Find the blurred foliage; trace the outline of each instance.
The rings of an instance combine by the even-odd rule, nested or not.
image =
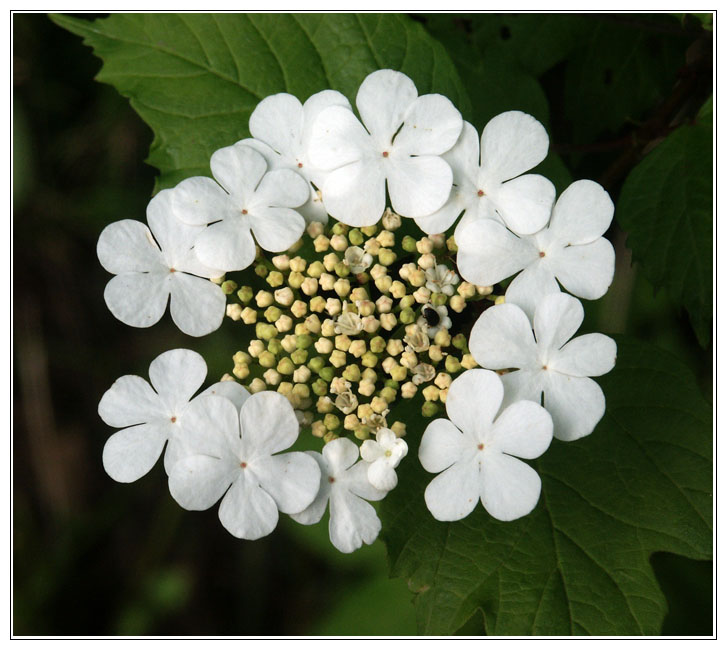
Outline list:
[[[228,321],[212,340],[190,338],[178,332],[167,317],[149,330],[133,330],[112,319],[101,295],[108,278],[94,256],[96,238],[106,224],[124,218],[141,218],[155,185],[154,170],[142,164],[152,142],[152,133],[113,88],[91,81],[101,65],[76,37],[55,26],[44,15],[14,14],[14,256],[15,380],[14,467],[14,633],[18,635],[143,634],[154,635],[415,634],[414,610],[405,582],[388,580],[381,541],[348,557],[335,552],[328,541],[326,524],[306,528],[285,521],[273,535],[255,543],[235,541],[219,526],[215,509],[201,513],[183,513],[168,496],[161,467],[134,485],[115,485],[103,472],[99,458],[109,432],[96,415],[97,401],[116,377],[129,373],[146,374],[150,359],[170,347],[189,347],[205,355],[212,379],[231,369],[231,355],[240,344],[235,326]],[[447,49],[472,103],[462,107],[479,130],[495,113],[516,108],[530,112],[549,126],[552,152],[540,168],[561,190],[574,178],[595,178],[610,191],[616,203],[628,172],[668,133],[671,123],[692,120],[711,93],[712,15],[425,15],[393,21],[409,36],[426,29]],[[623,233],[615,222],[609,234],[618,252],[615,282],[605,299],[587,306],[585,329],[625,333],[673,352],[694,371],[706,397],[711,397],[712,351],[700,349],[685,312],[664,290],[657,293],[638,266],[632,266]],[[651,560],[670,606],[663,634],[711,634],[711,564],[659,553]],[[484,634],[483,618],[476,613],[458,633]]]

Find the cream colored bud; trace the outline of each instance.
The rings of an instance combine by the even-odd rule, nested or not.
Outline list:
[[[296,300],[291,307],[291,313],[297,318],[301,318],[306,315],[307,309],[307,304],[300,300]]]
[[[358,313],[363,317],[369,316],[375,313],[376,305],[372,301],[368,300],[360,300],[355,302],[358,309]]]
[[[322,234],[318,236],[313,240],[314,250],[319,253],[324,252],[328,250],[330,245],[330,240],[324,235]]]
[[[292,290],[288,286],[283,288],[279,289],[274,292],[274,298],[277,303],[284,306],[289,306],[293,303],[294,299],[294,295]]]
[[[273,294],[266,291],[261,290],[256,294],[255,299],[256,303],[259,308],[265,308],[273,304],[274,300]]]
[[[350,293],[350,297],[351,301],[356,302],[370,299],[368,293],[364,287],[355,287]]]
[[[394,299],[400,299],[404,297],[407,292],[407,288],[402,282],[398,281],[393,281],[390,287],[390,293]]]
[[[439,233],[437,234],[429,235],[429,239],[431,240],[433,245],[435,249],[440,249],[444,247],[446,243],[446,239],[444,233]]]
[[[396,366],[392,367],[390,371],[390,375],[392,379],[399,382],[404,381],[407,377],[408,372],[406,368],[402,366],[397,364]]]
[[[396,361],[395,359],[391,357],[387,357],[382,363],[382,369],[383,369],[385,373],[390,374],[389,373],[391,369],[392,368],[397,365]]]
[[[348,336],[344,334],[340,334],[335,337],[335,345],[336,349],[344,352],[348,351],[351,344],[351,340]]]
[[[477,285],[476,287],[476,291],[479,296],[487,296],[492,294],[493,292],[493,287],[488,285],[489,286],[485,286]]]
[[[363,421],[374,414],[373,408],[368,404],[361,404],[358,406],[357,413],[359,419]]]
[[[428,253],[419,257],[418,261],[418,265],[420,268],[425,270],[434,268],[436,265],[436,258],[432,253]]]
[[[288,255],[278,255],[272,258],[272,263],[278,271],[288,271],[290,268],[290,259]]]
[[[431,360],[435,363],[437,363],[442,360],[443,356],[444,356],[442,352],[441,347],[436,345],[432,345],[428,350],[428,354]]]
[[[409,381],[401,386],[401,396],[406,399],[411,399],[417,394],[418,388],[413,382]]]
[[[317,294],[319,284],[317,279],[310,277],[306,277],[301,284],[300,288],[302,292],[306,295],[311,297]]]
[[[246,363],[250,363],[252,359],[250,355],[242,351],[237,351],[232,357],[235,364]]]
[[[386,350],[389,355],[395,357],[403,352],[404,348],[402,340],[398,339],[389,339],[386,346]]]
[[[318,420],[313,422],[311,426],[312,430],[312,435],[316,437],[321,438],[325,436],[328,430],[325,425],[321,420]]]
[[[457,288],[457,293],[465,299],[470,298],[474,296],[476,292],[476,286],[469,282],[463,281]]]
[[[380,321],[371,315],[363,318],[362,321],[362,329],[368,333],[375,333],[378,329],[380,325]]]
[[[294,333],[297,335],[311,334],[310,333],[305,323],[299,323],[295,325]]]
[[[311,314],[304,320],[305,324],[308,329],[312,334],[316,334],[320,333],[321,327],[321,323],[319,317],[315,314]]]
[[[403,280],[407,280],[412,272],[416,270],[416,265],[412,263],[408,263],[403,265],[399,271],[399,275]]]
[[[434,247],[433,241],[429,237],[424,237],[417,242],[416,246],[417,250],[420,254],[424,254],[431,253]]]
[[[323,257],[323,263],[324,267],[329,273],[333,272],[337,264],[339,264],[341,260],[336,253],[330,253]]]
[[[451,336],[448,330],[443,328],[438,330],[434,338],[434,343],[439,346],[444,348],[448,347],[451,343]]]
[[[285,336],[281,340],[281,346],[286,352],[291,353],[296,349],[297,345],[297,338],[294,334],[290,334]]]
[[[293,322],[291,317],[287,315],[283,314],[275,322],[275,326],[278,331],[282,333],[290,330],[293,326]]]
[[[332,337],[336,335],[335,328],[335,324],[333,320],[329,319],[325,319],[321,326],[321,335],[327,337]]]
[[[302,273],[306,269],[307,265],[307,261],[303,258],[298,256],[289,261],[290,270],[294,272],[298,272]]]
[[[431,291],[424,287],[419,287],[413,294],[415,301],[420,304],[424,304],[428,303],[431,295]]]
[[[422,390],[422,394],[427,401],[437,401],[439,398],[439,392],[440,394],[439,388],[433,385],[430,385]]]
[[[310,379],[311,375],[310,369],[306,366],[300,366],[294,371],[293,376],[293,381],[297,383],[306,383]]]
[[[361,358],[366,352],[366,342],[360,339],[357,339],[352,342],[347,352],[356,358]]]
[[[324,232],[324,224],[316,221],[313,221],[307,225],[306,230],[307,233],[311,239],[314,239],[320,235]]]
[[[316,409],[318,413],[331,413],[334,409],[334,404],[330,397],[326,396],[322,396],[317,399],[316,405]]]
[[[374,382],[369,380],[362,380],[359,384],[358,388],[358,392],[363,395],[368,397],[372,395],[376,390]],[[359,417],[363,417],[360,414],[359,412]]]
[[[248,352],[252,358],[257,358],[266,348],[266,347],[262,340],[252,340],[248,347]]]
[[[374,282],[376,288],[381,292],[385,294],[389,292],[393,283],[393,281],[391,277],[387,275],[377,278]]]
[[[276,386],[280,383],[281,379],[281,375],[275,368],[270,368],[263,373],[263,378],[268,386]]]
[[[257,320],[257,311],[249,307],[245,307],[241,313],[241,320],[246,324],[254,324]]]
[[[400,360],[401,365],[411,370],[418,364],[418,360],[417,356],[414,352],[410,351],[406,351],[401,355]]]
[[[210,281],[215,284],[220,285],[225,281],[225,273],[221,276],[216,278],[211,278]]]
[[[345,430],[353,431],[360,426],[360,422],[358,418],[355,414],[351,413],[345,417],[343,425]]]
[[[346,357],[346,353],[341,350],[333,350],[330,355],[329,362],[333,367],[338,368],[343,367],[347,362]]]
[[[226,313],[227,317],[228,317],[234,321],[240,320],[241,316],[243,310],[241,305],[237,303],[228,304],[226,308]]]
[[[375,280],[386,276],[388,272],[387,268],[384,266],[379,264],[375,264],[370,271],[371,277]]]
[[[335,316],[340,313],[342,308],[340,299],[334,298],[328,298],[326,302],[326,309],[327,313],[331,316]]]
[[[388,410],[388,402],[381,397],[376,396],[371,401],[371,406],[374,412],[381,414]]]
[[[461,364],[465,369],[472,369],[478,367],[478,365],[474,358],[471,354],[465,354],[462,359]]]
[[[233,373],[237,378],[242,380],[248,377],[250,373],[249,368],[247,364],[236,364],[233,369]]]
[[[447,388],[452,384],[452,379],[449,374],[440,372],[437,375],[434,380],[434,383],[438,388],[443,389]]]
[[[407,279],[410,284],[415,287],[423,287],[426,282],[426,276],[423,270],[419,269],[416,269],[410,273]]]
[[[395,244],[395,237],[393,233],[387,230],[383,230],[377,235],[376,239],[382,247],[388,248],[392,248]]]
[[[330,339],[326,338],[320,338],[314,343],[314,347],[319,354],[330,354],[334,347],[333,343]]]
[[[374,256],[378,255],[381,249],[381,245],[376,239],[372,238],[365,242],[364,246],[364,250],[368,253]]]
[[[253,394],[263,391],[267,389],[266,383],[262,379],[258,378],[254,378],[251,382],[248,387],[249,392]]]
[[[494,303],[495,305],[504,304],[506,301],[504,294],[503,296],[499,296],[495,299]]]
[[[349,280],[341,278],[336,281],[333,286],[333,290],[341,297],[346,297],[350,292],[350,284]]]
[[[325,309],[326,303],[325,299],[321,296],[316,296],[310,301],[309,306],[311,311],[319,313],[323,312]]]
[[[452,296],[449,301],[449,305],[452,310],[457,313],[461,313],[465,309],[466,305],[466,301],[462,296],[457,294]]]
[[[380,316],[380,323],[382,328],[388,331],[392,330],[396,327],[397,323],[397,318],[395,314],[391,313],[385,313]]]
[[[384,213],[382,217],[382,226],[386,229],[390,231],[394,231],[398,229],[402,224],[402,220],[400,216],[394,212],[389,208],[387,208]]]
[[[447,397],[448,396],[449,388],[443,388],[445,389],[440,389],[439,398],[442,403],[446,403]]]
[[[377,300],[375,304],[377,310],[380,314],[389,313],[393,306],[393,301],[389,296],[381,295]]]
[[[338,252],[345,251],[348,247],[348,242],[347,238],[343,235],[334,235],[330,240],[330,244],[333,249]]]

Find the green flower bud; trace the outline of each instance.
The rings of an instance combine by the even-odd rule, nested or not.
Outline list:
[[[256,327],[255,331],[257,339],[268,340],[276,337],[278,332],[274,325],[258,322],[260,323],[256,323]]]
[[[296,338],[296,347],[299,349],[304,350],[308,348],[313,344],[313,340],[311,336],[307,334],[302,335],[298,335]]]
[[[278,271],[272,271],[266,276],[266,281],[270,286],[274,288],[278,287],[282,285],[284,281],[284,277],[282,273]]]
[[[461,370],[461,364],[459,360],[455,357],[450,355],[445,358],[445,367],[448,373],[454,374]]]
[[[353,228],[355,229],[350,230],[348,234],[348,238],[350,243],[355,246],[359,246],[363,243],[364,239],[363,235],[359,229]]]
[[[399,390],[399,382],[393,379],[387,379],[384,383],[385,387],[391,388],[395,390]]]
[[[467,341],[465,335],[460,333],[453,337],[451,344],[456,348],[460,350],[467,350]]]
[[[345,224],[338,222],[332,227],[331,232],[334,235],[346,235],[349,230],[349,226]]]
[[[415,304],[416,300],[415,295],[405,295],[400,301],[399,305],[402,309],[411,307]]]
[[[223,282],[221,286],[222,290],[225,295],[231,295],[238,287],[237,283],[232,280],[228,280]]]
[[[378,362],[378,357],[372,352],[366,352],[361,359],[361,364],[368,368],[375,368]]]
[[[386,347],[386,341],[380,336],[378,336],[373,338],[370,342],[370,350],[375,353],[380,353],[384,351]]]
[[[430,296],[430,301],[435,307],[440,306],[446,305],[448,298],[445,294],[441,293],[435,293]]]
[[[397,395],[397,391],[393,388],[387,386],[381,390],[379,394],[381,398],[383,398],[389,404],[395,400]]]
[[[402,310],[399,316],[400,323],[407,324],[413,323],[416,319],[415,313],[410,307],[406,307],[406,308]]]
[[[237,293],[238,299],[244,304],[248,304],[253,296],[253,291],[251,287],[247,286],[243,286]]]
[[[265,350],[259,355],[258,360],[259,365],[265,368],[273,368],[276,364],[276,357],[271,351]]]
[[[314,381],[312,385],[312,389],[315,394],[319,396],[325,396],[328,392],[328,384],[320,378],[319,378]]]
[[[413,253],[416,249],[416,240],[408,235],[403,238],[402,243],[402,247],[406,252]]]
[[[265,278],[268,274],[269,271],[265,265],[260,264],[256,266],[254,270],[255,274],[262,278]]]
[[[435,402],[427,401],[422,406],[421,412],[424,417],[434,417],[438,413],[439,409],[438,405]]]
[[[370,432],[369,428],[364,426],[359,426],[354,431],[354,435],[357,439],[362,440],[367,440],[370,436]]]
[[[267,347],[268,351],[275,355],[280,355],[283,351],[283,346],[281,342],[276,338],[269,340]]]
[[[371,237],[374,236],[377,232],[378,228],[377,225],[372,225],[370,226],[363,227],[359,230],[367,237]]]
[[[278,320],[282,314],[281,310],[277,307],[271,306],[265,310],[264,315],[267,321],[273,323]]]
[[[313,358],[308,362],[307,366],[312,372],[319,373],[324,366],[326,362],[324,358],[319,356]]]
[[[350,270],[348,266],[342,262],[340,262],[335,265],[334,270],[337,276],[341,278],[347,278],[350,274]]]
[[[295,369],[294,365],[290,358],[284,356],[278,363],[276,368],[278,372],[282,375],[292,375]]]
[[[297,349],[292,353],[290,357],[296,365],[301,365],[305,363],[307,359],[308,355],[307,350],[303,349]]]
[[[320,278],[321,274],[325,272],[325,268],[321,261],[316,261],[308,266],[307,273],[308,276],[316,279]]]
[[[396,261],[397,257],[396,253],[392,250],[383,248],[379,252],[378,257],[379,263],[383,265],[388,267]]]
[[[447,244],[447,249],[452,252],[457,252],[458,248],[453,235],[447,239],[446,246]]]
[[[347,366],[343,372],[343,377],[347,380],[351,382],[359,382],[361,377],[361,372],[358,366],[352,364],[352,365]]]
[[[331,366],[324,366],[319,372],[320,378],[327,382],[332,381],[336,374],[336,369]]]
[[[324,423],[326,427],[329,431],[333,431],[339,428],[341,423],[339,418],[333,413],[327,413],[324,418]]]

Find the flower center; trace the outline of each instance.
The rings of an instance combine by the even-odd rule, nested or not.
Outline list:
[[[328,478],[328,482],[332,484],[333,483],[335,482],[335,478],[333,476],[329,476]]]
[[[392,455],[392,451],[390,450],[386,450],[385,455],[386,457],[390,457]]]
[[[303,168],[303,164],[302,162],[298,162],[297,164],[298,168]]]
[[[176,416],[172,416],[170,419],[171,422],[174,423],[177,421],[177,417]]]
[[[241,214],[245,215],[249,214],[248,213],[247,209],[242,209],[241,212]]]
[[[478,197],[482,197],[486,194],[485,193],[484,191],[480,189],[477,193]]]
[[[389,156],[389,152],[388,151],[384,151],[382,154],[382,156],[386,158],[387,157]]]
[[[539,253],[539,257],[541,258],[545,257],[546,253],[544,251],[540,251]]]
[[[240,463],[240,468],[245,469],[247,467],[247,463],[243,461],[241,462]]]
[[[478,450],[484,450],[484,445],[485,444],[481,443],[477,445]]]
[[[177,270],[173,267],[170,267],[169,272],[171,273],[175,273],[176,271]]]

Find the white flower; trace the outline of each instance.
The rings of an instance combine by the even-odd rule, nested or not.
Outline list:
[[[397,437],[395,433],[387,428],[382,428],[377,431],[376,440],[365,440],[360,449],[361,458],[370,464],[367,471],[368,480],[377,490],[389,491],[395,488],[398,480],[395,469],[408,451],[408,446],[404,440]]]
[[[351,246],[346,249],[344,256],[344,264],[349,267],[352,273],[357,274],[364,272],[373,262],[373,258],[371,254],[365,252],[364,250],[357,246]]]
[[[452,166],[454,187],[446,204],[435,213],[416,220],[421,229],[430,234],[445,232],[464,211],[463,217],[455,232],[455,241],[460,244],[462,226],[469,222],[485,218],[500,219],[515,232],[531,234],[541,229],[547,222],[555,196],[555,188],[549,180],[538,174],[523,174],[541,162],[547,155],[549,140],[544,127],[533,117],[519,111],[509,111],[496,116],[485,126],[479,143],[476,129],[466,121],[457,143],[443,158]]]
[[[255,149],[265,157],[270,169],[286,168],[298,171],[310,184],[310,199],[298,210],[307,222],[316,221],[327,223],[328,217],[320,191],[328,173],[317,168],[309,161],[308,150],[312,124],[323,109],[333,105],[351,110],[349,102],[341,93],[331,90],[325,90],[313,95],[303,104],[293,95],[282,93],[266,97],[257,105],[250,118],[249,125],[252,138],[239,142]]]
[[[353,226],[373,225],[381,219],[385,208],[387,186],[393,210],[403,216],[418,217],[430,214],[441,207],[447,199],[452,185],[452,170],[440,156],[454,145],[462,128],[461,115],[448,99],[440,95],[430,94],[419,97],[414,83],[404,74],[391,70],[379,70],[369,75],[362,83],[357,94],[356,103],[363,125],[350,110],[340,106],[334,106],[321,111],[313,126],[309,150],[310,159],[317,166],[331,171],[323,186],[323,199],[329,214],[338,220]]]
[[[275,169],[266,173],[267,164],[263,156],[252,148],[238,143],[215,152],[210,159],[211,172],[218,183],[208,177],[194,177],[184,180],[177,187],[172,201],[176,214],[187,223],[197,225],[211,224],[199,234],[195,242],[195,252],[203,263],[229,271],[242,270],[251,264],[255,257],[255,244],[251,231],[260,246],[267,251],[278,252],[287,250],[300,238],[305,227],[305,219],[292,208],[299,207],[309,199],[309,186],[303,177],[289,169]]]
[[[97,255],[103,267],[117,276],[108,281],[104,293],[106,304],[114,316],[126,324],[135,327],[148,327],[158,322],[164,313],[171,295],[170,311],[175,324],[185,333],[194,336],[201,336],[217,330],[224,316],[226,299],[219,286],[209,282],[208,278],[219,277],[223,271],[205,266],[196,258],[193,248],[195,239],[203,228],[182,223],[175,214],[172,203],[173,190],[163,190],[152,199],[146,209],[149,228],[141,222],[130,220],[115,222],[106,227],[100,235],[97,247]]]
[[[457,265],[462,276],[468,281],[481,286],[490,286],[523,270],[509,285],[505,300],[520,305],[531,318],[539,298],[546,294],[559,292],[558,282],[569,292],[581,298],[597,299],[605,294],[613,278],[615,258],[613,246],[602,236],[610,225],[614,210],[613,204],[606,191],[597,183],[587,180],[579,180],[570,185],[560,197],[554,206],[549,226],[534,235],[518,237],[495,221],[483,219],[461,227],[462,236],[458,243]]]
[[[425,275],[427,280],[426,287],[429,291],[434,292],[442,293],[449,296],[453,295],[454,291],[454,287],[459,281],[459,276],[445,264],[439,264],[434,267],[426,270]]]
[[[545,452],[552,439],[553,424],[548,412],[535,402],[521,401],[510,405],[496,418],[503,399],[503,385],[496,373],[476,368],[461,375],[450,385],[446,406],[449,419],[438,419],[429,424],[423,435],[418,456],[425,470],[439,474],[425,489],[425,501],[432,515],[440,521],[454,521],[464,518],[473,511],[479,499],[490,514],[499,520],[510,521],[528,514],[536,505],[540,494],[541,482],[537,472],[517,458],[535,459]]]
[[[316,496],[320,480],[320,471],[316,462],[303,452],[277,453],[290,447],[298,437],[299,425],[292,406],[284,396],[276,392],[264,391],[250,396],[239,413],[230,401],[218,396],[207,396],[194,401],[188,412],[189,423],[185,430],[188,454],[173,466],[169,476],[169,489],[174,499],[184,508],[190,510],[206,510],[222,499],[218,512],[221,523],[235,537],[251,540],[261,538],[274,530],[278,521],[278,511],[290,514],[300,512],[309,506]]]
[[[322,454],[310,451],[306,453],[316,460],[321,470],[320,487],[317,497],[309,507],[301,513],[292,515],[293,520],[305,525],[310,525],[319,522],[323,515],[327,504],[330,503],[329,537],[334,546],[343,553],[350,553],[361,547],[362,543],[373,544],[382,526],[375,510],[367,501],[380,500],[386,496],[386,492],[374,488],[367,479],[368,464],[362,461],[357,463],[359,451],[357,446],[348,438],[338,438],[328,443],[323,447]]]
[[[165,471],[169,473],[173,465],[185,452],[180,432],[187,426],[187,412],[190,404],[203,395],[219,395],[232,400],[239,409],[250,394],[235,381],[225,381],[214,384],[191,402],[191,398],[203,383],[207,373],[206,364],[200,355],[190,350],[176,349],[161,354],[149,365],[150,384],[140,376],[129,375],[119,378],[103,396],[98,407],[99,416],[110,426],[123,429],[110,436],[103,450],[103,463],[106,471],[115,481],[132,482],[148,473],[161,455],[165,443],[169,440],[164,459]]]
[[[596,333],[583,335],[569,341],[583,321],[583,307],[578,300],[566,294],[558,293],[545,296],[536,309],[532,327],[526,313],[516,305],[507,303],[493,306],[483,313],[473,327],[469,343],[471,353],[481,366],[495,370],[508,368],[517,370],[503,375],[507,404],[524,399],[542,402],[553,418],[555,438],[567,441],[574,440],[591,433],[605,412],[605,399],[601,388],[589,377],[603,375],[614,367],[617,351],[615,342],[608,336]]]
[[[432,340],[441,329],[450,329],[452,325],[452,321],[449,317],[447,308],[443,305],[436,307],[431,304],[425,304],[422,309],[422,314],[417,321],[417,325],[428,334],[429,338]]]

